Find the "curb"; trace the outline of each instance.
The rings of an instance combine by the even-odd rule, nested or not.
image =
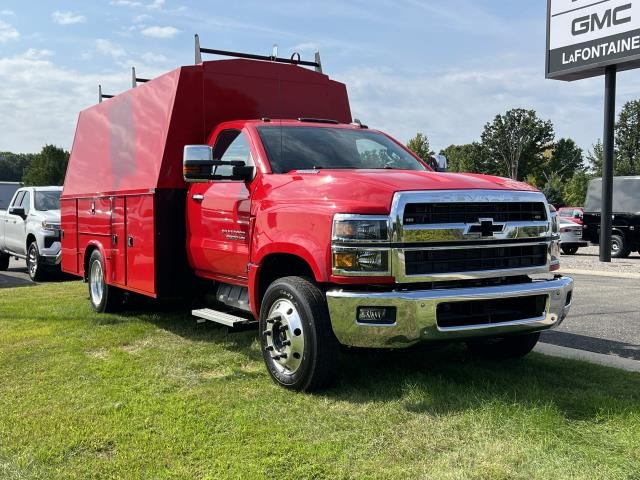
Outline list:
[[[632,372],[640,372],[640,361],[634,360],[613,355],[608,355],[549,344],[540,342],[534,349],[535,352],[545,355],[565,358],[585,361],[590,363],[597,364],[620,369]]]
[[[640,279],[640,273],[624,272],[614,272],[593,270],[571,269],[566,269],[560,268],[559,273],[589,275],[609,277],[625,278]]]

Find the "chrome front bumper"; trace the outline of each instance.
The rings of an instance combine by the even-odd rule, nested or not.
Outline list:
[[[559,325],[567,315],[571,304],[571,293],[573,289],[573,280],[569,277],[557,276],[553,279],[545,280],[535,280],[529,283],[492,287],[406,291],[394,291],[378,293],[335,290],[327,292],[328,307],[333,330],[340,343],[348,346],[374,348],[400,348],[410,346],[420,341],[436,341],[457,340],[540,331]],[[437,323],[437,307],[439,303],[508,298],[517,298],[536,295],[547,295],[545,310],[541,316],[517,320],[508,322],[450,327],[440,327]],[[396,307],[396,321],[392,324],[384,324],[358,323],[357,318],[358,307]]]

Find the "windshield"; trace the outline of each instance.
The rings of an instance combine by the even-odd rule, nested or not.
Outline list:
[[[293,170],[314,169],[379,169],[428,170],[425,166],[401,147],[384,135],[369,130],[320,127],[294,127],[266,126],[257,128],[268,157],[273,173],[285,173]]]
[[[61,191],[36,191],[35,194],[34,203],[35,209],[39,211],[56,210],[60,210],[60,201]]]

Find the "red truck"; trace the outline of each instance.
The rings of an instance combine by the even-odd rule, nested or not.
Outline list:
[[[492,176],[436,172],[400,143],[383,133],[352,121],[346,86],[321,73],[319,58],[314,62],[235,54],[250,57],[201,62],[199,52],[226,54],[196,47],[196,65],[181,67],[80,112],[62,197],[62,270],[87,280],[91,305],[99,313],[118,308],[124,291],[157,298],[189,295],[194,278],[210,291],[208,306],[192,311],[195,316],[228,325],[257,321],[266,367],[276,383],[295,390],[314,390],[330,384],[338,371],[340,347],[404,348],[422,341],[466,341],[472,349],[499,358],[523,356],[534,347],[541,331],[561,324],[570,309],[573,280],[553,273],[559,265],[557,228],[544,195],[526,184]]]

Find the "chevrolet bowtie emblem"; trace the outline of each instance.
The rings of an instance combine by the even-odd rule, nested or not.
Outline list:
[[[467,224],[467,229],[465,234],[480,234],[481,237],[490,237],[497,233],[502,232],[504,228],[504,223],[494,223],[492,218],[479,218],[477,223],[471,224]]]

